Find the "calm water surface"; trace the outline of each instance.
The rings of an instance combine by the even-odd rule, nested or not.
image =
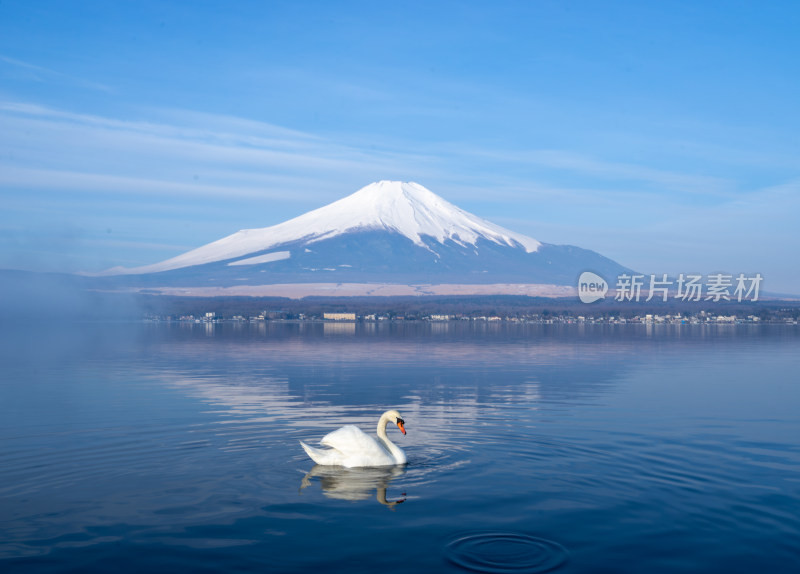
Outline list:
[[[797,327],[766,326],[529,326],[457,324],[370,325],[272,324],[250,325],[5,325],[0,343],[0,571],[15,572],[332,572],[753,572],[800,572],[800,332]],[[405,418],[408,435],[388,431],[409,456],[407,467],[353,470],[314,467],[297,442],[314,441],[343,424],[357,424],[371,433],[383,409],[397,407]]]

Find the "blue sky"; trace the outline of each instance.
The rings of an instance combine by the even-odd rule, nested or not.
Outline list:
[[[388,6],[374,2],[63,2],[2,0],[0,16],[0,267],[37,270],[86,271],[154,263],[245,228],[265,227],[324,205],[379,179],[415,180],[462,208],[543,242],[579,244],[645,273],[762,273],[766,290],[800,294],[800,112],[800,5],[796,2],[403,2]]]

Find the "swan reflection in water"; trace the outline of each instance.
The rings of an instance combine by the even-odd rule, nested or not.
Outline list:
[[[319,479],[323,493],[327,497],[337,499],[354,501],[365,500],[371,497],[374,489],[377,502],[392,508],[406,500],[404,492],[398,499],[388,501],[386,491],[391,481],[405,473],[405,467],[400,466],[350,468],[317,464],[304,476],[301,482],[300,491],[309,486],[314,478]]]

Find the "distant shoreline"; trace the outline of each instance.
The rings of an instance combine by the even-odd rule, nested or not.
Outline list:
[[[283,297],[296,300],[308,297],[348,297],[473,296],[512,295],[517,296],[557,298],[575,297],[578,291],[572,286],[541,284],[414,284],[366,283],[288,283],[257,285],[176,287],[170,286],[141,288],[135,287],[109,291],[185,297]]]
[[[177,318],[184,316],[204,317],[207,312],[226,319],[238,316],[248,319],[264,314],[269,319],[323,318],[324,313],[354,313],[360,316],[384,316],[393,320],[401,316],[410,320],[442,315],[463,318],[492,317],[545,322],[562,316],[564,322],[584,317],[586,322],[640,318],[643,322],[650,313],[656,323],[659,316],[735,316],[737,320],[746,320],[752,315],[763,321],[800,320],[800,297],[784,297],[764,292],[757,301],[682,301],[671,296],[664,302],[657,296],[648,303],[646,291],[642,291],[640,301],[615,301],[613,289],[608,292],[605,299],[587,304],[580,302],[574,286],[501,283],[493,284],[423,284],[409,285],[378,283],[275,284],[262,286],[170,287],[97,285],[93,280],[73,275],[0,270],[0,311],[4,318],[74,318],[85,320],[116,318],[139,319],[144,317]]]

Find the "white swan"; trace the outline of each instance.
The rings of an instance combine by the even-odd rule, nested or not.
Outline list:
[[[390,421],[396,424],[405,436],[404,421],[397,410],[388,410],[380,417],[377,427],[377,439],[370,436],[354,425],[347,425],[326,435],[319,443],[330,448],[326,449],[320,449],[312,447],[300,441],[301,445],[313,461],[321,465],[337,465],[349,468],[358,467],[369,467],[405,464],[407,460],[405,453],[387,438],[386,425]]]

